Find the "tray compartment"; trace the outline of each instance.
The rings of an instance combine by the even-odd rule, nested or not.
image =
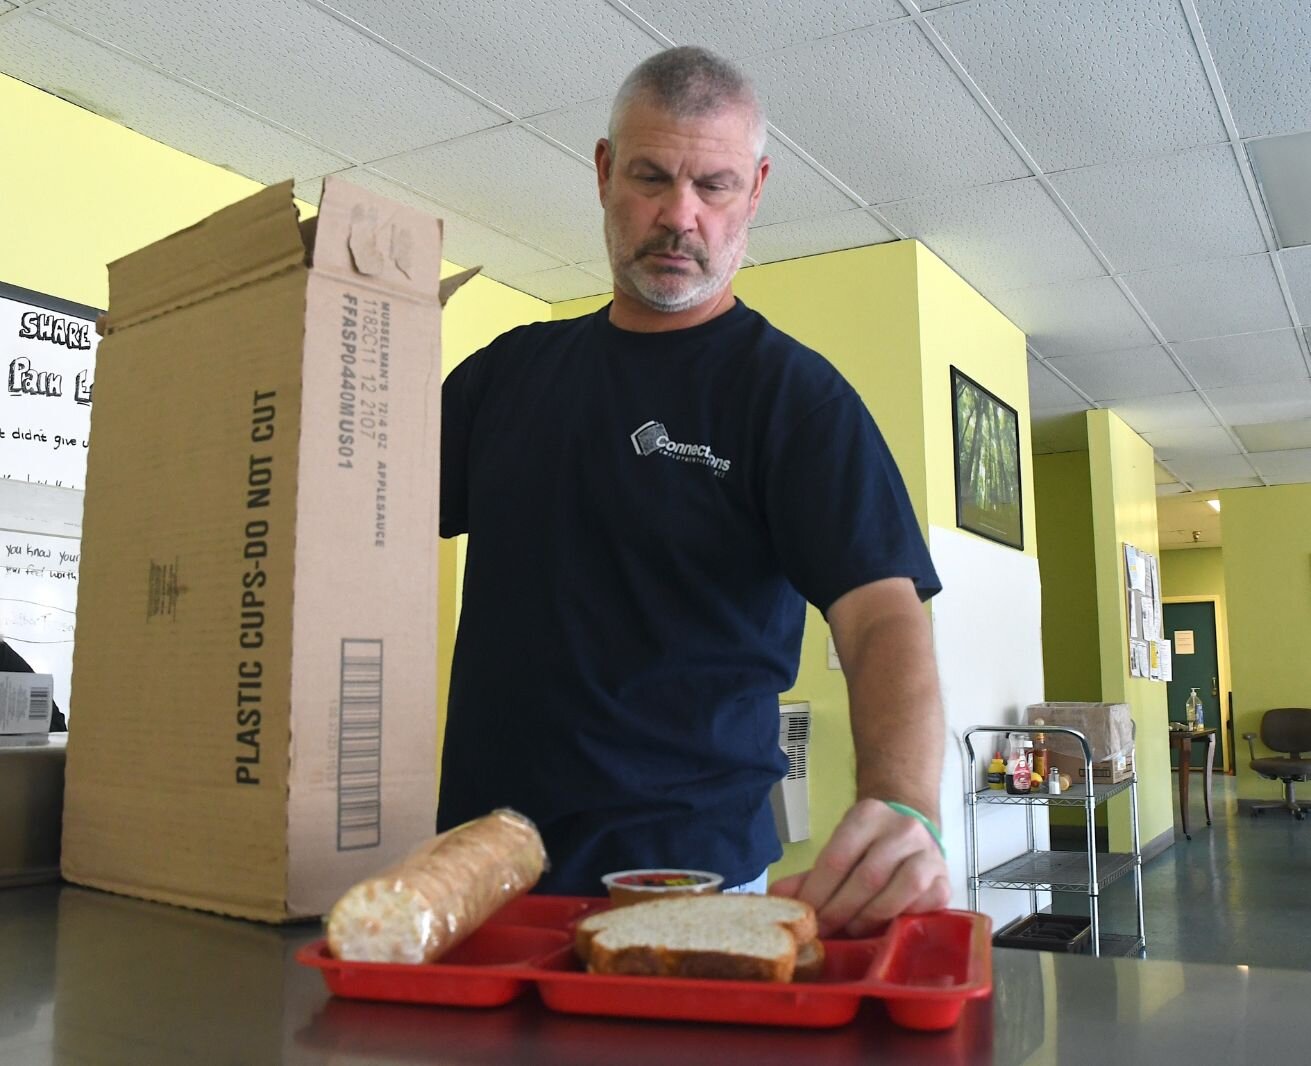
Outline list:
[[[320,969],[331,992],[344,998],[480,1007],[502,1006],[521,996],[532,981],[534,973],[568,965],[573,956],[572,936],[565,931],[503,924],[486,924],[435,963],[426,965],[356,962],[333,959],[323,939],[301,949],[296,958],[303,963]]]

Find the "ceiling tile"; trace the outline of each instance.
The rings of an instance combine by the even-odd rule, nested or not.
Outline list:
[[[989,293],[989,299],[1009,320],[1026,333],[1031,345],[1046,358],[1146,347],[1154,341],[1153,335],[1111,278],[1094,278],[1076,281]]]
[[[1311,381],[1305,380],[1299,382],[1287,382],[1233,386],[1206,390],[1206,395],[1226,422],[1232,425],[1240,424],[1247,425],[1265,422],[1279,422],[1307,418],[1311,419]]]
[[[1176,458],[1197,459],[1206,456],[1237,454],[1239,450],[1225,429],[1217,425],[1171,429],[1142,433],[1142,438],[1152,445],[1157,458],[1172,463]]]
[[[1293,450],[1259,453],[1251,456],[1257,468],[1266,479],[1277,484],[1311,482],[1311,447]]]
[[[1084,399],[1040,360],[1029,358],[1028,364],[1029,400],[1032,411],[1055,408],[1067,408],[1084,405]]]
[[[930,17],[933,24],[1044,170],[1057,170],[1146,156],[1225,140],[1225,132],[1178,0],[998,0],[950,8]]]
[[[1300,321],[1304,324],[1311,324],[1311,245],[1278,252]]]
[[[481,266],[485,275],[499,281],[511,276],[549,269],[561,265],[563,259],[524,243],[466,216],[447,205],[436,202],[412,189],[364,169],[351,172],[350,180],[383,195],[411,205],[443,219],[443,258],[448,262],[464,267]]]
[[[1234,480],[1254,479],[1256,475],[1253,467],[1246,457],[1240,454],[1189,457],[1180,457],[1170,461],[1171,468],[1179,479],[1190,484],[1195,492],[1224,487],[1230,487]]]
[[[16,5],[8,2],[5,0],[0,0],[0,14],[4,14],[14,10],[16,10]]]
[[[1115,414],[1139,434],[1149,434],[1193,428],[1212,427],[1216,425],[1216,420],[1199,395],[1191,392],[1179,394],[1118,401],[1110,405]]]
[[[1291,421],[1246,425],[1237,425],[1233,427],[1249,452],[1281,451],[1295,449],[1311,449],[1311,420],[1296,419]]]
[[[1160,345],[1113,352],[1052,358],[1053,365],[1096,401],[1186,392],[1193,388]]]
[[[1172,343],[1171,347],[1184,365],[1203,388],[1280,381],[1294,381],[1306,378],[1307,368],[1296,340],[1296,330],[1285,329]]]
[[[1231,259],[1199,262],[1127,275],[1123,279],[1168,341],[1187,340],[1283,328],[1292,324],[1268,254]]]
[[[1202,259],[1218,259],[1265,251],[1266,245],[1231,148],[1222,144],[1151,159],[1083,168],[1051,175],[1050,181],[1119,273]]]
[[[426,0],[329,0],[331,6],[500,106],[521,117],[565,106],[599,95],[612,95],[632,68],[660,48],[658,42],[612,6],[592,0],[517,0],[513,3],[432,4]]]
[[[771,158],[771,169],[767,177],[753,226],[765,226],[807,217],[839,213],[854,206],[853,201],[812,168],[798,155],[781,143],[775,142],[766,146],[766,154]]]
[[[601,210],[597,197],[594,171],[529,132],[515,127],[505,127],[379,162],[373,169],[402,181],[465,214],[487,221],[572,262],[605,257]]]
[[[752,228],[749,233],[748,256],[762,263],[805,257],[826,252],[887,242],[895,239],[894,235],[863,210],[855,210],[817,218],[811,218]]]
[[[0,71],[73,102],[101,116],[176,149],[266,184],[291,178],[306,178],[341,169],[344,160],[310,145],[204,93],[188,87],[33,15],[6,20],[0,36]]]
[[[1156,486],[1156,495],[1159,497],[1177,495],[1190,491],[1188,487],[1177,482],[1171,483],[1158,483]]]
[[[570,148],[589,161],[593,159],[597,140],[608,136],[608,123],[612,100],[607,95],[568,107],[541,113],[532,117],[528,123]]]
[[[1047,454],[1074,451],[1086,451],[1088,447],[1086,412],[1089,408],[1082,405],[1073,405],[1067,408],[1032,412],[1031,417],[1031,437],[1035,454]]]
[[[600,280],[575,267],[565,266],[537,272],[507,277],[501,280],[509,286],[551,303],[609,292],[611,287],[609,282]]]
[[[54,0],[43,11],[256,112],[271,117],[356,160],[367,161],[499,124],[502,117],[382,46],[300,0],[227,0],[220,4],[178,4],[170,0],[137,0],[129,5],[112,0]]]
[[[1311,82],[1305,75],[1311,60],[1311,29],[1306,0],[1261,0],[1260,4],[1238,0],[1196,0],[1203,28],[1241,136],[1246,138],[1308,129],[1307,115],[1311,112]]]
[[[744,63],[764,98],[774,124],[871,204],[1029,175],[1028,170],[969,95],[961,82],[915,25],[900,23],[853,33],[752,58]]]
[[[922,241],[976,288],[1003,290],[1101,275],[1106,271],[1039,182],[1032,177],[886,205],[879,209],[889,221],[910,236]]]
[[[728,56],[739,57],[777,49],[799,42],[834,36],[855,29],[906,16],[906,11],[897,0],[847,0],[841,3],[761,2],[750,0],[627,0],[627,6],[671,39],[679,43],[694,43]]]

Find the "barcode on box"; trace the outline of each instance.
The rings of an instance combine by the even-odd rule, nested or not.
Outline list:
[[[50,706],[51,698],[51,690],[46,687],[33,687],[29,693],[29,701],[28,718],[32,721],[40,721],[50,718],[53,710]]]
[[[381,841],[381,774],[383,675],[383,641],[379,639],[343,639],[341,644],[338,749],[337,847],[339,851],[377,847]]]

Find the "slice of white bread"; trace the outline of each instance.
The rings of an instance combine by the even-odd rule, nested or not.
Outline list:
[[[576,928],[576,949],[593,973],[773,981],[791,981],[798,966],[798,949],[815,942],[817,926],[814,910],[806,903],[788,898],[736,893],[720,895],[672,897],[609,910],[585,918]],[[804,969],[812,975],[816,965],[814,948],[803,954]],[[817,965],[822,969],[822,951]]]

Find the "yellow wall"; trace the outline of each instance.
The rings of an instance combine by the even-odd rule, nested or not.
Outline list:
[[[177,151],[16,80],[0,75],[0,145],[6,146],[5,163],[0,169],[0,202],[4,211],[4,239],[0,241],[0,281],[103,309],[108,300],[106,263],[187,226],[262,187],[257,183]]]
[[[1229,650],[1228,619],[1224,583],[1224,560],[1222,548],[1164,550],[1161,557],[1163,599],[1167,602],[1210,600],[1215,602],[1219,680],[1222,695],[1220,701],[1220,742],[1226,765],[1233,767],[1238,753],[1228,751],[1227,727],[1229,714],[1225,694],[1232,690],[1232,668]],[[1234,735],[1241,751],[1246,751],[1239,731]]]
[[[1127,542],[1140,550],[1159,557],[1153,449],[1108,409],[1087,412],[1097,595],[1102,701],[1129,703],[1136,726],[1135,762],[1139,780],[1139,824],[1144,843],[1173,830],[1173,785],[1170,773],[1165,683],[1129,676],[1123,545]],[[1109,821],[1111,850],[1122,851],[1130,847],[1127,802],[1112,806]]]
[[[1045,699],[1056,701],[1101,702],[1101,671],[1089,458],[1087,450],[1038,456],[1034,458],[1040,570],[1043,594],[1042,625]]]
[[[0,210],[4,210],[0,257],[0,281],[102,309],[108,303],[106,263],[183,228],[262,187],[257,183],[177,151],[16,80],[0,75],[0,144],[11,149],[0,169]],[[443,368],[445,372],[497,334],[525,322],[551,318],[550,305],[481,276],[466,284],[453,298],[443,322]],[[445,695],[458,601],[460,544],[444,540],[440,546],[439,662],[442,691],[440,710],[444,721]],[[455,264],[443,263],[443,275],[461,269]],[[314,212],[312,205],[300,204],[302,214]]]
[[[1261,779],[1250,771],[1244,732],[1258,733],[1261,714],[1270,707],[1311,705],[1311,563],[1311,484],[1222,491],[1223,556],[1234,706],[1234,727],[1238,748],[1238,792],[1244,798],[1279,798],[1281,785]],[[1258,755],[1264,750],[1257,741]]]

